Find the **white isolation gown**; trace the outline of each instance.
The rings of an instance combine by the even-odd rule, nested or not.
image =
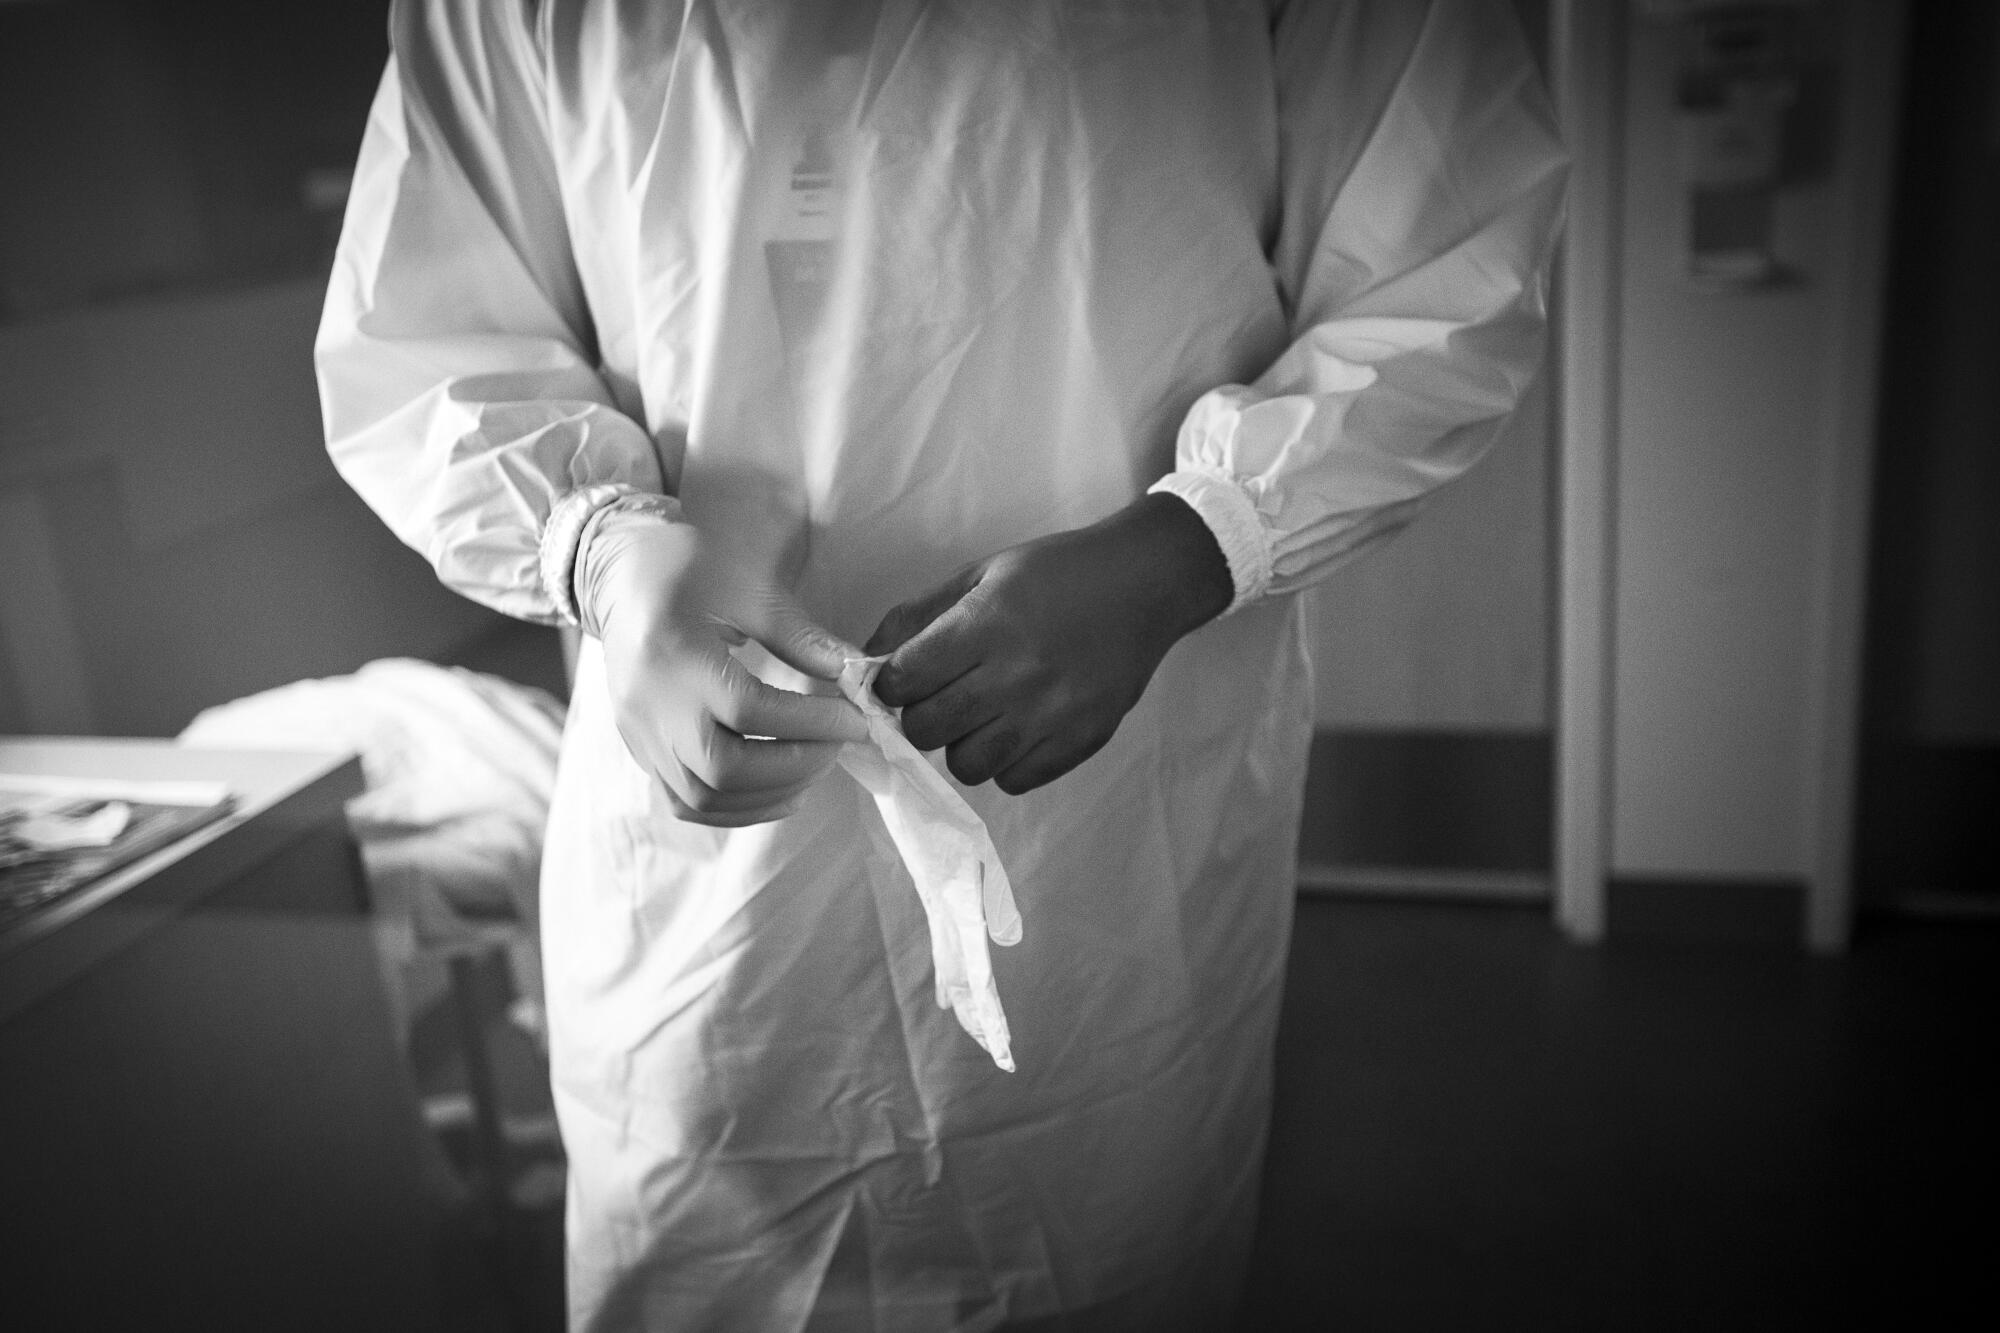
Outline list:
[[[785,821],[724,832],[680,822],[620,743],[593,643],[583,651],[547,841],[542,900],[554,1086],[570,1166],[569,1297],[577,1327],[614,1329],[984,1328],[1081,1311],[1076,1327],[1210,1327],[1224,1320],[1248,1246],[1264,1140],[1312,693],[1294,591],[1474,462],[1540,362],[1546,267],[1561,208],[1563,161],[1532,63],[1504,5],[1157,0],[616,3],[398,4],[391,59],[368,125],[317,349],[330,451],[344,475],[453,588],[518,617],[553,618],[536,566],[550,508],[573,488],[612,481],[680,495],[687,517],[769,567],[829,629],[860,643],[885,611],[977,556],[1117,511],[1164,477],[1216,530],[1236,579],[1237,605],[1174,649],[1107,749],[1026,797],[971,790],[1012,878],[1025,936],[993,957],[1019,1072],[1003,1073],[935,1002],[922,910],[866,791],[836,768]]]

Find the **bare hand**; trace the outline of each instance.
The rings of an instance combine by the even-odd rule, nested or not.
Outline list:
[[[868,654],[892,653],[874,687],[885,703],[901,707],[904,732],[920,750],[946,749],[949,771],[968,786],[993,779],[1002,791],[1018,795],[1059,778],[1102,748],[1142,695],[1160,661],[1179,638],[1226,609],[1234,592],[1226,562],[1203,520],[1176,496],[1150,495],[1098,524],[1027,542],[966,567],[941,585],[891,610],[866,645]]]

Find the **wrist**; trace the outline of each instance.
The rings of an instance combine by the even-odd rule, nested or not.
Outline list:
[[[1231,605],[1224,614],[1259,600],[1267,593],[1273,574],[1273,551],[1271,536],[1255,503],[1244,489],[1224,475],[1198,470],[1176,470],[1160,478],[1149,489],[1149,493],[1165,493],[1184,501],[1203,521],[1222,550],[1234,586]]]
[[[613,604],[625,608],[619,619],[645,621],[659,613],[669,581],[668,571],[687,565],[693,556],[694,533],[681,519],[678,501],[672,497],[632,493],[603,506],[587,522],[578,543],[573,592],[581,629],[592,636],[603,640]]]
[[[622,498],[637,493],[636,488],[623,483],[609,483],[581,487],[564,495],[552,508],[538,538],[538,570],[542,588],[561,624],[579,625],[580,612],[575,593],[575,577],[582,548],[593,525],[607,507]]]
[[[1147,628],[1158,628],[1175,641],[1222,614],[1234,601],[1234,583],[1225,554],[1204,519],[1185,501],[1169,492],[1148,493],[1109,520],[1128,534],[1135,561],[1134,581],[1147,614]]]

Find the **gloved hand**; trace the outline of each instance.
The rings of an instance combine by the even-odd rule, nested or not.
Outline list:
[[[1141,695],[1163,656],[1179,638],[1228,608],[1234,587],[1223,554],[1203,520],[1178,497],[1155,493],[1095,525],[1027,542],[966,567],[940,586],[890,610],[866,646],[868,655],[893,654],[876,679],[876,693],[885,703],[901,707],[904,735],[922,751],[945,747],[950,772],[968,786],[992,779],[1009,794],[1027,792],[1061,776],[1100,750]]]
[[[736,827],[781,818],[795,810],[805,790],[833,764],[842,742],[867,739],[866,720],[847,700],[780,690],[754,677],[729,650],[752,640],[805,675],[833,681],[856,650],[813,623],[789,596],[760,579],[746,577],[690,524],[642,510],[612,509],[597,520],[579,550],[574,583],[583,628],[601,639],[615,722],[633,758],[663,784],[676,814],[688,821],[714,827]]]

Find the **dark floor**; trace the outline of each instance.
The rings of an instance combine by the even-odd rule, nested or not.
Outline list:
[[[1866,929],[1843,961],[1715,944],[1570,946],[1540,910],[1305,898],[1300,904],[1279,1052],[1277,1100],[1246,1330],[1704,1330],[1955,1326],[1968,1321],[1992,1327],[2000,1124],[1992,1091],[2000,927],[1901,923]],[[530,1311],[513,1333],[559,1327],[559,1208],[530,1209],[511,1241],[488,1240],[481,1263],[459,1254],[463,1329],[500,1328],[486,1275],[501,1273]]]
[[[1301,903],[1280,1042],[1277,1099],[1248,1329],[1738,1329],[1942,1326],[1953,1295],[1991,1311],[1996,1169],[1993,1079],[2000,932],[1984,927],[1901,924],[1866,930],[1843,961],[1714,944],[1569,946],[1538,910],[1308,900]]]

